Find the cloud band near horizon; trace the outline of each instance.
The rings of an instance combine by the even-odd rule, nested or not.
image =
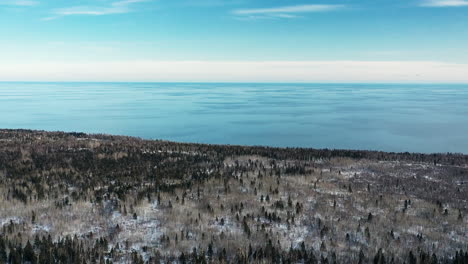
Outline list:
[[[254,82],[364,82],[441,83],[468,83],[468,64],[462,64],[428,61],[122,61],[118,62],[88,62],[76,63],[54,62],[41,63],[37,62],[25,63],[0,63],[0,81],[82,81],[125,82]]]

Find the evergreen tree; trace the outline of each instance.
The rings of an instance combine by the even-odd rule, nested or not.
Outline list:
[[[363,251],[362,252],[362,248],[359,253],[359,257],[358,264],[364,264],[365,262],[365,255]]]
[[[213,251],[212,242],[210,242],[208,246],[207,252],[208,258],[209,256],[210,260],[213,255]]]
[[[384,264],[386,263],[385,258],[383,254],[382,249],[380,248],[377,253],[375,257],[374,258],[373,263],[376,264]]]
[[[409,264],[417,264],[417,260],[412,251],[409,252],[409,256],[408,258]]]
[[[27,243],[24,249],[23,254],[23,259],[24,261],[29,263],[34,264],[36,263],[36,257],[32,246],[28,240]]]
[[[6,245],[4,240],[0,235],[0,264],[3,264],[7,262],[7,256]]]

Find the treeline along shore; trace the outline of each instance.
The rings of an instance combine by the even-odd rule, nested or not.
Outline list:
[[[283,263],[464,263],[468,263],[468,155],[451,153],[438,154],[392,153],[375,151],[218,145],[183,143],[111,135],[0,129],[0,263]]]

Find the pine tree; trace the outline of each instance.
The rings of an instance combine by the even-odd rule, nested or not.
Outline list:
[[[31,223],[34,224],[35,224],[36,219],[36,215],[34,211],[32,211],[31,218]]]
[[[386,263],[385,258],[383,254],[382,249],[380,248],[377,253],[375,257],[374,258],[373,263],[376,264],[384,264]]]
[[[368,216],[368,220],[369,222],[372,221],[373,217],[372,213],[369,213]]]
[[[409,264],[416,264],[417,262],[417,260],[412,251],[409,252],[409,256],[408,258]]]
[[[251,232],[247,222],[245,218],[244,217],[243,224],[243,228],[245,233],[246,233],[249,238],[251,234]]]
[[[1,264],[6,263],[7,259],[6,244],[2,237],[0,235],[0,262]]]
[[[213,251],[212,242],[210,242],[208,246],[207,253],[208,257],[211,259],[213,255]]]
[[[359,253],[359,257],[358,264],[364,264],[366,262],[365,257],[365,255],[363,251],[362,252],[362,248]]]
[[[23,260],[26,262],[30,262],[31,264],[35,264],[36,262],[36,257],[32,246],[28,240],[23,252]]]

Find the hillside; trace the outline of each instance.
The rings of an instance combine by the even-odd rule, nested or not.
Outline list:
[[[165,263],[169,262],[192,263],[450,263],[468,263],[468,156],[460,154],[420,154],[365,151],[208,145],[156,141],[120,136],[22,130],[0,130],[0,263]]]

